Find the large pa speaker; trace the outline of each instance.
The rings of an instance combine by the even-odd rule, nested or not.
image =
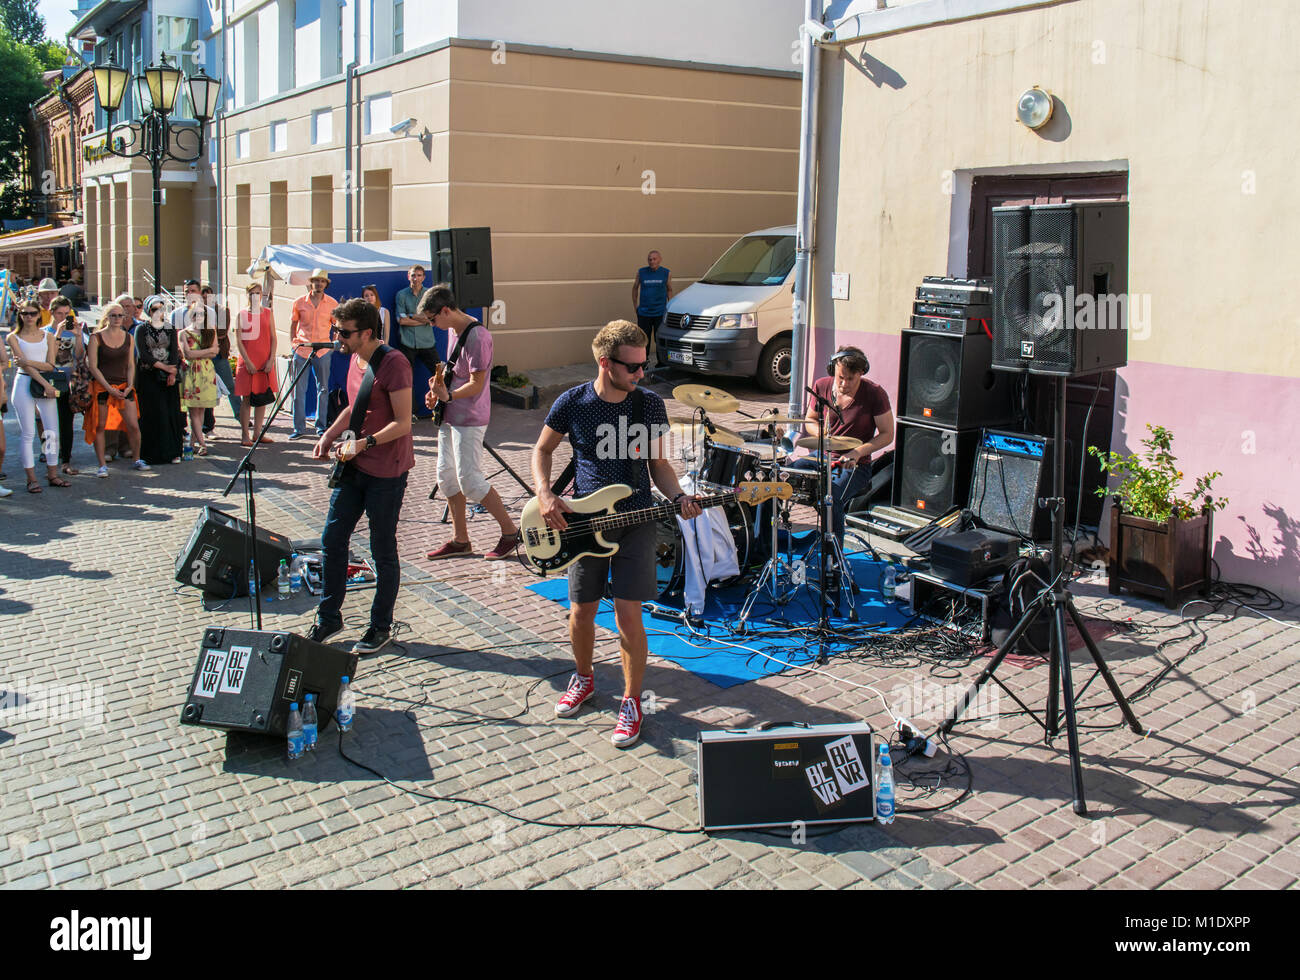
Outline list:
[[[486,227],[442,229],[430,232],[433,283],[446,283],[450,285],[460,310],[491,307],[494,299],[490,228]]]
[[[302,702],[305,694],[316,694],[319,731],[323,731],[335,712],[343,675],[355,679],[358,656],[292,633],[211,627],[204,630],[197,664],[181,715],[183,724],[285,736],[291,702]]]
[[[248,547],[247,524],[234,516],[206,505],[200,511],[187,542],[175,561],[175,580],[222,598],[248,595],[248,568],[252,558]],[[292,558],[291,540],[284,536],[259,527],[256,538],[260,584],[263,588],[276,578],[279,562]]]
[[[973,468],[968,504],[969,509],[984,527],[1036,541],[1049,540],[1052,532],[1050,511],[1038,507],[1038,499],[1049,494],[1052,476],[1052,440],[1037,435],[987,430],[982,435]]]
[[[969,490],[971,469],[980,433],[978,429],[962,430],[899,420],[896,429],[894,475],[894,506],[917,513],[937,518],[954,506],[965,506]]]
[[[1017,379],[1012,375],[991,369],[992,340],[985,334],[941,333],[904,329],[901,334],[899,396],[900,418],[963,429],[1008,424],[1017,418],[1016,395]]]
[[[993,249],[993,342],[992,365],[995,369],[1068,377],[1123,367],[1127,361],[1128,322],[1127,318],[1128,210],[1124,201],[993,208],[992,213]]]

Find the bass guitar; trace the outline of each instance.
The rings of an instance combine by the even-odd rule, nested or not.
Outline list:
[[[521,537],[528,561],[543,574],[563,570],[584,556],[607,557],[618,552],[618,545],[605,540],[603,532],[670,517],[679,513],[679,505],[669,502],[631,511],[615,512],[614,506],[634,492],[628,485],[612,484],[584,497],[566,501],[573,512],[566,514],[567,527],[562,532],[545,524],[538,498],[534,496],[525,506],[520,519]],[[787,500],[792,496],[793,488],[785,482],[745,482],[737,486],[696,498],[701,507],[706,508],[736,502],[753,505],[775,498]]]

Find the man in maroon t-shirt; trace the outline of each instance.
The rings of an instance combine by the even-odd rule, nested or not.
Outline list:
[[[375,653],[389,643],[400,574],[396,530],[409,470],[415,465],[411,432],[412,374],[410,362],[378,340],[380,325],[378,309],[361,298],[341,303],[334,312],[340,346],[352,356],[347,381],[348,404],[314,446],[313,457],[346,463],[339,485],[333,491],[323,535],[323,594],[308,638],[320,643],[343,628],[341,609],[345,594],[350,539],[363,511],[369,520],[371,551],[378,574],[368,629],[351,650],[356,654]],[[363,380],[372,363],[377,361],[364,419],[351,418]]]
[[[823,417],[828,417],[827,436],[844,436],[862,440],[862,445],[850,451],[830,454],[837,462],[833,485],[833,531],[842,542],[845,529],[844,508],[853,498],[867,491],[871,478],[870,461],[872,454],[889,446],[894,440],[894,418],[888,395],[883,388],[866,378],[868,362],[864,352],[855,347],[842,347],[831,359],[832,374],[815,380],[812,389],[840,410],[838,414],[821,408],[819,403],[810,397],[804,427],[807,434],[816,436]]]

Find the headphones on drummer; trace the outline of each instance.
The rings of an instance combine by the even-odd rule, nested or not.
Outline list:
[[[854,347],[846,347],[839,349],[826,364],[827,375],[834,376],[836,363],[844,360],[846,368],[856,373],[865,374],[869,371],[869,362],[865,354],[861,349]]]

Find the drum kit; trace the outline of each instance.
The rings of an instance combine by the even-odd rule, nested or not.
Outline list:
[[[749,481],[788,482],[795,491],[790,500],[771,500],[752,508],[736,503],[725,508],[741,575],[708,583],[711,588],[726,588],[753,575],[760,559],[766,558],[741,611],[738,628],[743,631],[758,598],[765,593],[776,605],[786,604],[803,583],[810,559],[819,552],[836,573],[835,590],[847,597],[850,620],[857,621],[853,582],[841,550],[830,531],[832,472],[831,452],[845,452],[862,445],[860,440],[844,437],[806,436],[793,441],[783,435],[783,426],[802,426],[806,419],[771,413],[747,418],[750,428],[737,431],[712,421],[710,415],[739,412],[740,400],[712,386],[688,384],[673,388],[672,400],[693,410],[689,417],[669,418],[674,456],[684,462],[696,492],[713,492]],[[675,517],[661,523],[658,550],[659,597],[678,594],[684,580],[685,549]],[[790,511],[794,503],[817,507],[819,514],[819,541],[797,562],[792,551]],[[795,446],[821,452],[819,456],[790,461]],[[819,580],[807,580],[825,597],[832,586],[824,576]],[[784,530],[784,552],[778,525]]]

